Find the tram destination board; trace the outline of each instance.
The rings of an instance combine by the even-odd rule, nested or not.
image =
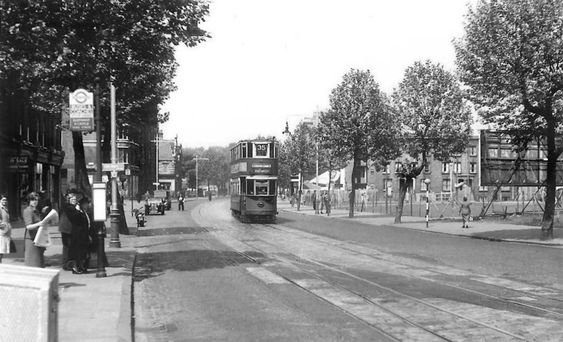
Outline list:
[[[277,160],[272,159],[268,159],[260,160],[252,159],[254,160],[241,161],[231,164],[231,174],[235,175],[238,174],[256,174],[273,175],[277,175],[278,169]]]
[[[547,149],[544,141],[541,139],[530,142],[526,150],[518,153],[516,147],[512,144],[508,135],[504,131],[481,130],[480,135],[480,156],[481,186],[494,186],[498,185],[509,186],[538,186],[542,185],[546,178],[547,172]],[[563,185],[563,159],[557,162],[556,181],[558,186]]]

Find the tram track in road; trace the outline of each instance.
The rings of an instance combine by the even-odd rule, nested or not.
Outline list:
[[[363,255],[394,265],[398,265],[412,269],[418,269],[422,272],[414,272],[427,275],[419,276],[403,272],[403,275],[415,279],[419,279],[432,282],[458,290],[469,292],[481,296],[504,301],[527,308],[540,311],[563,318],[563,294],[552,289],[515,282],[493,277],[486,277],[463,271],[447,272],[443,266],[435,267],[414,262],[408,262],[406,258],[398,258],[394,255],[392,261],[388,255],[369,247],[356,245],[352,246],[346,242],[340,242],[336,246],[351,253]],[[448,279],[453,273],[458,276],[464,276],[470,279],[464,283],[467,286],[462,286],[459,281],[453,281]],[[281,229],[273,225],[265,225],[273,229],[282,230],[291,234],[298,234],[304,237],[309,233],[301,234],[292,229]],[[549,309],[536,305],[530,304],[530,302],[543,302],[551,307],[555,307],[555,309]],[[319,243],[323,243],[332,248],[336,247],[334,243],[326,243],[323,239],[315,240]],[[494,292],[502,292],[502,295],[494,295],[486,292],[482,289],[487,289]],[[525,291],[521,289],[524,286],[530,290]],[[475,289],[481,286],[481,290]],[[504,284],[505,286],[498,285],[500,283]],[[521,299],[526,298],[527,302]]]
[[[528,340],[528,336],[522,336],[471,317],[450,310],[444,309],[428,301],[415,298],[406,294],[381,285],[373,281],[327,264],[310,259],[301,257],[289,259],[276,255],[275,258],[284,262],[294,265],[300,261],[299,269],[312,277],[320,278],[330,287],[341,289],[342,295],[346,297],[346,293],[350,293],[366,303],[377,306],[381,311],[385,311],[403,321],[402,325],[391,319],[393,323],[382,328],[384,330],[393,330],[392,327],[401,326],[401,334],[409,331],[408,326],[414,326],[447,340],[468,340],[463,336],[464,332],[477,330],[481,333],[489,331],[479,338],[490,338],[495,335],[500,340],[506,340],[500,336],[505,336],[507,340]],[[358,292],[342,286],[329,279],[320,275],[318,271],[305,271],[306,265],[315,265],[321,269],[328,270],[377,287],[393,294],[384,296],[388,302],[392,296],[404,298],[399,300],[395,298],[390,300],[399,302],[412,308],[418,306],[416,310],[421,311],[435,310],[442,314],[432,314],[433,317],[442,317],[443,329],[447,332],[446,336],[427,328],[424,323],[418,324],[412,319],[397,311],[388,309],[385,304],[378,303],[372,300]],[[290,282],[318,296],[314,289],[299,281],[290,277],[284,276]],[[240,241],[255,250],[265,252],[256,246],[256,239],[250,243]],[[373,324],[368,317],[361,317],[361,312],[358,318]],[[355,316],[354,309],[341,308]],[[457,327],[453,330],[446,327],[452,324],[452,320]],[[415,340],[412,334],[402,340]],[[431,340],[429,336],[425,336],[422,340]],[[320,297],[331,302],[330,298],[326,298]],[[475,340],[475,335],[469,340]],[[262,244],[268,242],[261,240]],[[420,306],[426,306],[421,310]],[[381,316],[380,312],[375,316]],[[502,301],[501,297],[496,300]],[[338,306],[339,303],[332,302]]]
[[[409,262],[404,258],[397,262],[395,256],[361,245],[352,244],[306,233],[277,224],[252,225],[226,222],[215,233],[232,248],[257,264],[261,264],[260,260],[255,260],[250,253],[259,253],[270,256],[273,261],[260,265],[296,286],[335,306],[377,330],[387,332],[398,340],[413,341],[439,340],[443,341],[476,340],[525,340],[558,341],[562,331],[552,327],[561,325],[561,312],[516,300],[517,297],[543,298],[533,293],[485,283],[488,287],[475,289],[459,285],[460,279],[469,275],[473,282],[479,282],[481,276],[455,269],[448,270],[442,266],[425,265],[417,260]],[[470,297],[473,301],[409,295],[408,286],[394,288],[374,278],[374,274],[362,269],[366,264],[376,264],[385,268],[382,272],[391,271],[404,282],[427,282],[453,291],[462,292],[464,297]],[[349,254],[346,260],[337,261],[328,257],[324,259],[314,253],[297,250],[293,245],[301,243],[300,248],[313,248],[313,244],[321,244],[316,248],[335,250],[338,255]],[[491,294],[490,290],[497,288],[504,296]],[[486,304],[478,305],[479,301],[494,301],[496,305]],[[483,277],[485,282],[495,282],[493,277]],[[545,289],[544,293],[554,295],[557,291]],[[356,258],[356,263],[346,261]],[[537,290],[542,288],[529,286]]]
[[[472,340],[485,340],[492,337],[494,341],[514,340],[527,341],[527,338],[442,308],[427,302],[392,289],[372,281],[337,268],[317,261],[300,257],[302,264],[297,268],[308,277],[298,279],[293,276],[279,275],[294,285],[334,305],[366,323],[377,330],[385,332],[398,340],[405,341],[449,341]],[[433,328],[386,306],[361,293],[321,275],[317,270],[306,270],[312,264],[316,266],[374,286],[387,293],[384,301],[396,301],[392,296],[401,297],[400,301],[403,305],[410,301],[409,305],[412,309],[413,303],[443,313],[428,315],[433,322]],[[295,265],[296,261],[277,256],[276,258],[284,263]],[[326,294],[328,287],[340,297],[348,299],[341,301],[332,294]],[[253,245],[240,240],[254,250],[260,250]],[[464,336],[468,332],[472,332],[472,336]],[[243,251],[236,251],[244,255],[248,254]],[[253,260],[251,256],[246,256],[249,260]],[[474,336],[476,330],[480,336]],[[451,328],[454,320],[455,328]],[[347,301],[355,302],[350,305]],[[436,321],[437,316],[442,318]],[[312,278],[320,282],[315,282]]]

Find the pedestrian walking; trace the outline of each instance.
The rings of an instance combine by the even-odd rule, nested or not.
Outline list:
[[[311,196],[312,205],[313,209],[315,212],[315,214],[318,214],[317,205],[317,194],[316,190],[314,190]]]
[[[40,247],[35,245],[34,242],[38,229],[46,224],[41,219],[40,213],[37,207],[39,199],[39,194],[32,192],[27,195],[28,205],[23,212],[23,219],[25,224],[24,241],[24,264],[27,266],[44,268],[45,266],[44,257],[45,247]]]
[[[2,263],[2,259],[4,254],[8,254],[14,252],[12,245],[14,243],[11,239],[11,227],[9,214],[7,206],[8,201],[6,195],[0,195],[0,263]]]
[[[184,197],[180,194],[178,198],[178,210],[184,211]]]
[[[471,215],[471,206],[470,208],[471,203],[468,199],[464,195],[463,200],[460,204],[460,208],[459,212],[462,218],[463,222],[462,228],[469,228],[468,225]]]

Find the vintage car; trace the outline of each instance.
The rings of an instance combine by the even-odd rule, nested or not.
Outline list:
[[[150,198],[145,205],[145,215],[153,215],[157,214],[164,215],[165,213],[165,205],[162,199],[158,198]]]

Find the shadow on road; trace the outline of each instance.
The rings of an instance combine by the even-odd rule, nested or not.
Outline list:
[[[135,264],[133,277],[135,282],[141,281],[145,279],[158,276],[164,272],[169,270],[180,271],[193,271],[222,268],[244,264],[256,264],[257,262],[253,259],[266,257],[260,253],[253,253],[252,259],[240,253],[232,251],[198,250],[190,250],[188,251],[158,252],[154,253],[138,254]]]

